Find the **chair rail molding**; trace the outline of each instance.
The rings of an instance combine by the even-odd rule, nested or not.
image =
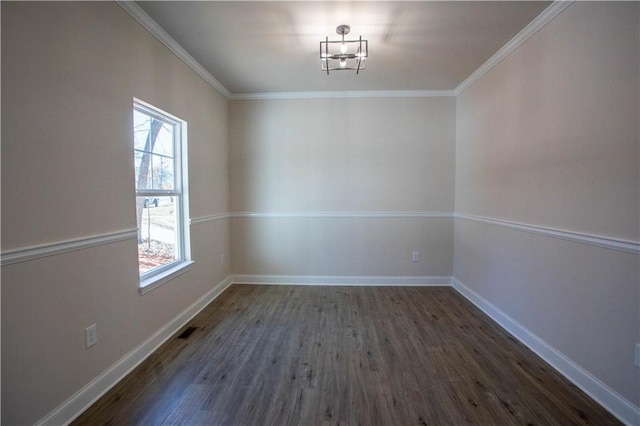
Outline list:
[[[128,229],[126,230],[79,238],[43,244],[8,250],[1,253],[1,266],[5,266],[17,263],[29,261],[41,258],[84,249],[97,246],[126,240],[136,238],[137,234],[137,229]]]
[[[521,223],[500,219],[486,217],[459,213],[455,213],[455,218],[465,220],[494,225],[516,230],[535,234],[589,245],[630,253],[635,254],[640,254],[640,242],[603,236],[592,234],[581,233],[565,230]]]
[[[234,212],[229,215],[233,218],[453,218],[455,213],[449,212]]]

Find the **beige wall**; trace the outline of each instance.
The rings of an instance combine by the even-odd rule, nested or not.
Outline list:
[[[231,101],[230,106],[230,158],[231,208],[233,212],[274,214],[274,217],[244,217],[232,219],[233,240],[232,245],[233,272],[262,275],[450,276],[452,268],[452,219],[423,217],[368,217],[362,214],[453,212],[455,116],[455,98],[362,98],[357,99],[324,99]],[[421,251],[421,262],[411,262],[411,251]],[[323,213],[352,213],[353,217],[328,217]],[[314,214],[311,217],[290,217],[282,213]]]
[[[452,274],[453,232],[453,218],[343,217],[244,217],[232,219],[232,260],[234,273],[253,275],[336,276],[405,277],[448,277],[436,283],[441,284],[449,282]],[[420,262],[411,262],[412,251],[420,251]]]
[[[638,3],[576,2],[457,98],[456,189],[456,213],[481,216],[592,235],[637,241],[639,233],[639,128],[639,65]],[[455,227],[455,248],[454,277],[543,339],[636,406],[640,403],[639,371],[633,364],[634,345],[639,335],[639,294],[638,255],[530,234],[492,224],[457,219]]]
[[[190,216],[195,218],[228,212],[227,101],[191,70],[116,4],[103,2],[2,3],[2,251],[126,230],[136,228],[131,132],[134,96],[188,121],[189,144]],[[229,221],[225,219],[192,225],[193,269],[145,295],[139,296],[136,245],[133,239],[2,267],[2,424],[31,424],[43,417],[176,316],[229,274],[229,263],[220,266],[220,253],[229,259]],[[96,322],[99,342],[87,351],[84,346],[84,328]]]

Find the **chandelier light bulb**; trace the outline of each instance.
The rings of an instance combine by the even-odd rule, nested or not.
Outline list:
[[[343,55],[344,54],[347,52],[347,48],[348,49],[346,44],[345,43],[341,43],[340,47],[340,51]]]
[[[340,58],[340,62],[339,63],[342,68],[346,67],[346,58]]]

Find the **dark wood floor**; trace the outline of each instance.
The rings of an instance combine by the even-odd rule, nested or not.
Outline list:
[[[445,287],[333,287],[233,285],[188,324],[197,328],[187,339],[172,338],[74,422],[78,425],[172,424],[207,425],[454,425],[467,424],[490,425],[604,425],[620,423],[453,290]]]

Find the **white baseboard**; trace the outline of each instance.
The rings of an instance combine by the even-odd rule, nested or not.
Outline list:
[[[455,278],[451,278],[453,288],[479,308],[496,322],[539,356],[555,369],[621,421],[628,425],[640,425],[640,408],[635,406],[604,383],[546,342]]]
[[[496,322],[620,420],[628,425],[640,425],[640,408],[635,406],[595,377],[458,280],[449,276],[370,277],[362,276],[291,276],[255,275],[234,275],[226,278],[154,334],[46,416],[35,424],[40,425],[67,425],[82,413],[143,361],[219,295],[232,284],[327,285],[376,286],[451,286],[484,312]]]
[[[259,284],[282,285],[306,285],[359,286],[451,286],[452,276],[341,276],[301,276],[285,275],[281,276],[277,275],[234,275],[232,278],[234,284]]]
[[[232,280],[230,275],[169,322],[150,337],[81,389],[45,417],[35,424],[40,425],[67,425],[82,413],[121,380],[187,323],[205,307],[231,285]]]

